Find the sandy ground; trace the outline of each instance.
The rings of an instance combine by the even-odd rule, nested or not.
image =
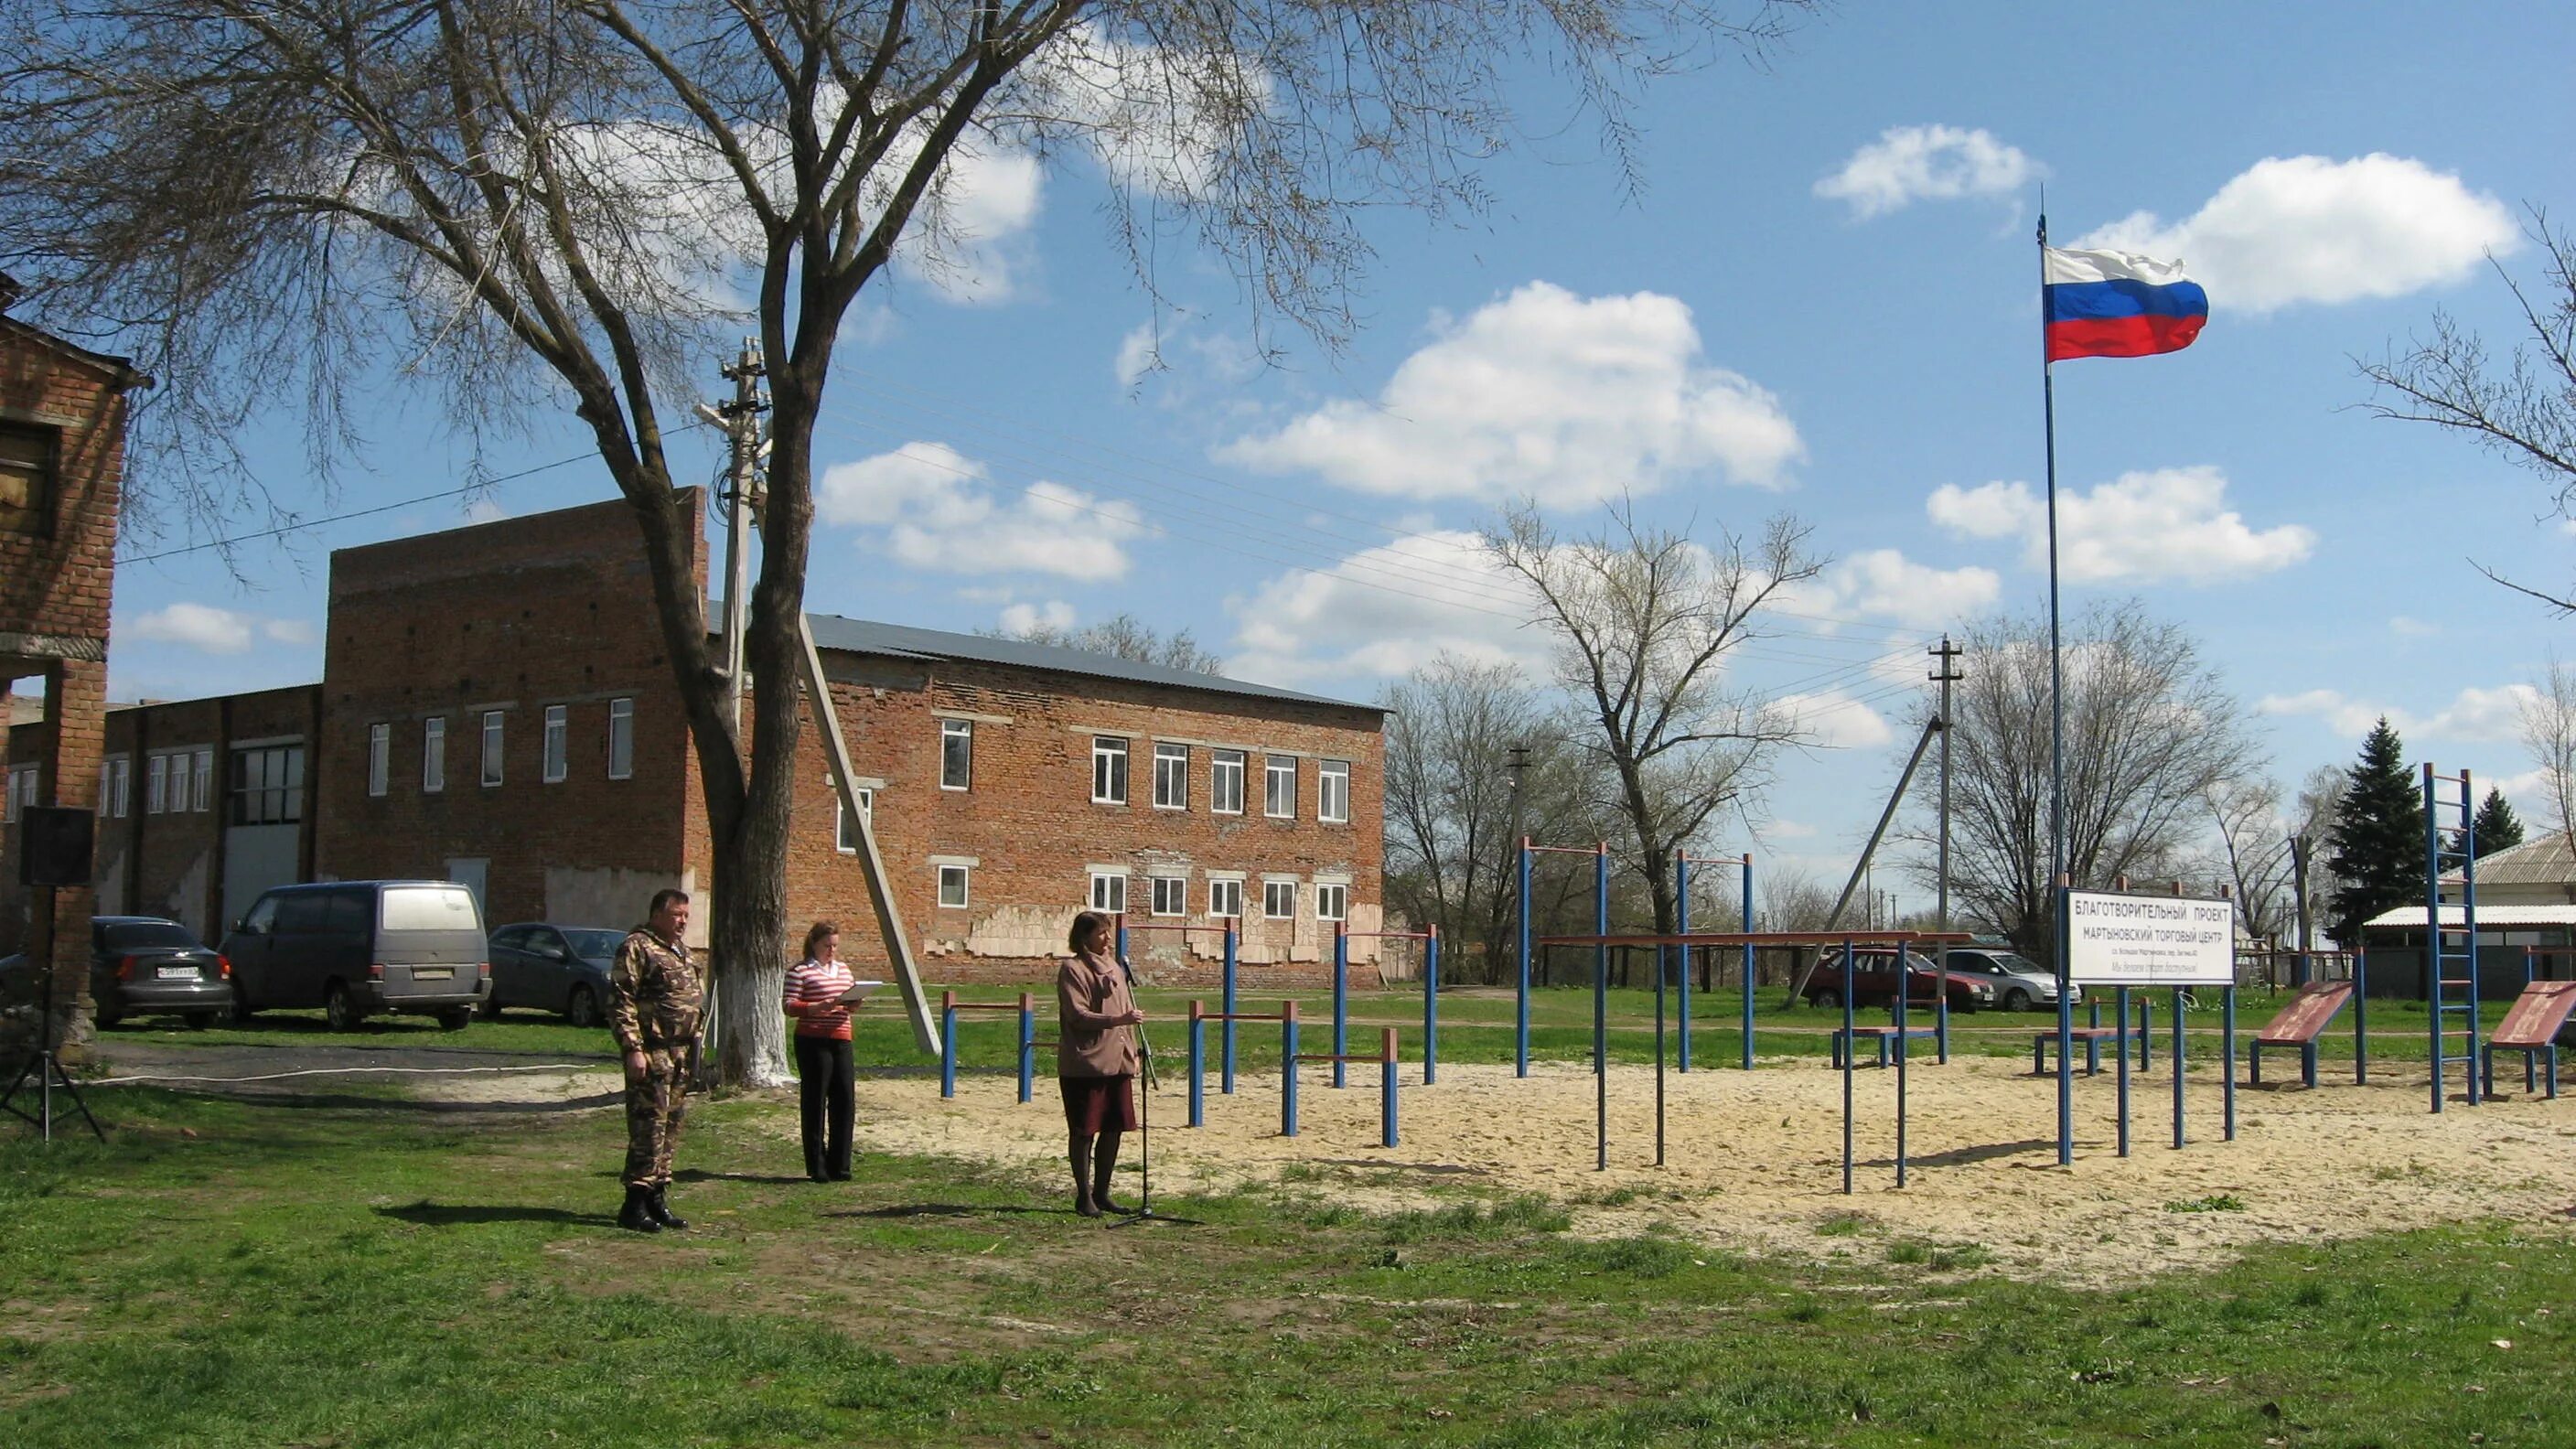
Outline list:
[[[1354,1066],[1348,1090],[1329,1088],[1329,1069],[1301,1075],[1300,1137],[1281,1137],[1278,1077],[1243,1077],[1231,1099],[1207,1085],[1207,1127],[1187,1129],[1185,1084],[1173,1070],[1150,1102],[1157,1193],[1280,1183],[1379,1210],[1432,1204],[1435,1185],[1542,1194],[1574,1209],[1577,1233],[1611,1235],[1661,1227],[1739,1251],[1881,1257],[1888,1239],[1984,1247],[1997,1270],[2065,1282],[2115,1282],[2212,1262],[2257,1240],[2330,1238],[2494,1215],[2565,1233],[2576,1210],[2576,1082],[2558,1102],[2518,1094],[2432,1116],[2423,1069],[2391,1065],[2366,1088],[2326,1077],[2318,1089],[2239,1088],[2237,1140],[2223,1141],[2222,1088],[2214,1068],[2186,1075],[2187,1147],[2172,1148],[2172,1078],[2162,1069],[2132,1078],[2132,1155],[2117,1156],[2115,1074],[2076,1078],[2075,1164],[2055,1165],[2055,1081],[1988,1057],[1912,1067],[1908,1084],[1909,1185],[1895,1187],[1896,1073],[1869,1069],[1855,1074],[1855,1194],[1842,1194],[1842,1076],[1810,1058],[1666,1077],[1666,1166],[1656,1168],[1653,1070],[1614,1065],[1608,1086],[1609,1168],[1595,1171],[1595,1080],[1584,1065],[1540,1064],[1522,1081],[1506,1067],[1450,1066],[1427,1088],[1411,1063],[1399,1088],[1400,1146],[1380,1147],[1378,1067]],[[1043,1181],[1062,1173],[1063,1129],[1051,1082],[1023,1107],[1009,1078],[972,1076],[945,1102],[934,1080],[862,1080],[860,1147],[1022,1166]],[[1842,1214],[1860,1214],[1862,1243],[1817,1229]],[[2233,1197],[2243,1210],[2177,1211],[2167,1206]]]

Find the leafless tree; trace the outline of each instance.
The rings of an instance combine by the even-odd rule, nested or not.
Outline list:
[[[1063,628],[1038,620],[1019,630],[995,630],[991,636],[1109,655],[1124,660],[1211,675],[1223,673],[1224,659],[1202,647],[1185,627],[1166,637],[1130,613],[1122,613],[1100,622],[1075,628]]]
[[[759,708],[744,742],[724,710],[671,449],[717,339],[732,330],[758,337],[773,394],[761,554],[747,637],[748,670],[778,704],[790,700],[813,519],[813,439],[844,317],[902,256],[929,270],[964,265],[963,172],[976,156],[1024,155],[1104,180],[1111,228],[1151,295],[1154,257],[1190,242],[1231,269],[1256,316],[1338,344],[1356,325],[1348,299],[1372,257],[1362,219],[1392,206],[1471,214],[1485,202],[1481,165],[1516,139],[1515,104],[1553,75],[1627,159],[1631,94],[1649,78],[1769,45],[1799,6],[1788,0],[1451,0],[1401,4],[1296,0],[426,0],[6,0],[0,7],[0,259],[49,328],[130,354],[164,383],[137,418],[130,497],[211,509],[256,490],[234,447],[298,402],[317,460],[356,446],[354,410],[374,387],[432,387],[471,437],[549,417],[578,420],[635,519],[665,649],[688,715],[713,847],[711,949],[728,1025],[719,1064],[735,1080],[777,1080],[785,1068],[777,995],[798,710]]]
[[[2306,876],[2307,915],[2312,943],[2321,933],[2321,923],[2327,919],[2329,903],[2342,883],[2333,868],[2331,843],[2349,778],[2348,772],[2333,765],[2316,766],[2302,781],[2292,806],[2291,832],[2309,855]],[[2292,909],[2298,908],[2294,897]]]
[[[2220,778],[2202,793],[2215,835],[2216,865],[2230,887],[2244,937],[2276,946],[2291,937],[2295,921],[2289,822],[2284,817],[2279,786],[2261,775]]]
[[[2551,226],[2545,212],[2533,210],[2529,230],[2544,255],[2542,286],[2534,290],[2496,264],[2522,315],[2526,336],[2503,364],[2491,357],[2485,340],[2437,310],[2430,335],[2357,367],[2379,390],[2368,410],[2378,417],[2428,423],[2466,435],[2485,448],[2543,476],[2553,490],[2552,509],[2564,517],[2576,502],[2576,235]],[[2576,594],[2547,592],[2505,580],[2482,568],[2492,580],[2545,603],[2561,614],[2576,614]]]
[[[2185,630],[2150,618],[2131,601],[2088,609],[2065,630],[2065,803],[2070,874],[2077,888],[2106,888],[2122,875],[2144,880],[2172,877],[2198,824],[2198,804],[2218,783],[2248,774],[2257,753],[2239,723],[2243,712]],[[2051,721],[2049,634],[2045,618],[1995,617],[1970,625],[1959,640],[1966,651],[1953,700],[1953,901],[1966,918],[2005,935],[2034,960],[2054,962],[2050,883]],[[1935,808],[1934,786],[1919,779],[1907,807],[1917,818],[1910,834],[1930,838],[1922,818]]]
[[[1493,559],[1527,582],[1539,603],[1533,620],[1556,638],[1557,677],[1589,717],[1582,742],[1613,778],[1624,830],[1634,839],[1659,934],[1676,929],[1672,858],[1721,809],[1744,799],[1763,782],[1772,750],[1799,737],[1795,719],[1763,699],[1727,687],[1722,675],[1731,656],[1757,635],[1760,613],[1781,591],[1813,578],[1825,564],[1807,551],[1808,526],[1786,516],[1772,520],[1751,546],[1730,534],[1714,552],[1679,533],[1642,526],[1625,504],[1613,509],[1603,531],[1575,539],[1560,537],[1529,502],[1510,508],[1484,538]]]
[[[2576,839],[2576,671],[2554,658],[2548,664],[2534,697],[2523,703],[2518,720],[2522,742],[2543,773],[2550,814],[2549,827]]]

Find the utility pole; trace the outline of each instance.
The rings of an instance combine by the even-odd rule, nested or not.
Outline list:
[[[1929,678],[1940,686],[1937,724],[1941,734],[1938,774],[1936,897],[1936,930],[1946,934],[1951,928],[1949,896],[1950,888],[1951,757],[1949,744],[1952,715],[1952,685],[1964,676],[1954,667],[1962,652],[1946,633],[1937,647],[1927,650],[1940,662]],[[1937,963],[1946,980],[1948,945],[1945,941],[1936,947]]]
[[[2307,881],[2312,843],[2304,833],[2293,833],[2288,840],[2293,868],[2297,939],[2294,987],[2306,987],[2311,975],[2310,961],[2311,943],[2308,888]]]
[[[756,341],[745,338],[735,363],[721,367],[721,376],[735,384],[733,399],[713,406],[702,404],[695,411],[726,434],[731,451],[723,500],[727,510],[726,595],[723,633],[726,708],[739,741],[745,674],[745,643],[747,632],[748,535],[751,523],[759,455],[760,415],[769,409],[760,387],[766,367]]]
[[[1529,768],[1530,750],[1526,743],[1508,746],[1506,767],[1509,779],[1510,861],[1504,876],[1510,883],[1512,915],[1506,919],[1517,920],[1526,903],[1520,899],[1524,887],[1521,851],[1526,832],[1524,820],[1525,779]],[[1525,937],[1516,936],[1515,951],[1526,957],[1527,945]],[[1517,963],[1524,973],[1528,965],[1525,959]]]

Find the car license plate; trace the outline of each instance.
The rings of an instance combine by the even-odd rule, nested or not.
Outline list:
[[[163,965],[157,968],[157,979],[165,980],[184,979],[196,979],[199,974],[197,967],[182,965]]]
[[[410,974],[414,981],[438,980],[450,980],[453,975],[453,968],[439,967],[437,968],[414,968]]]

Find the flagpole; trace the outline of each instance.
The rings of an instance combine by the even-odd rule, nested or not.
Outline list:
[[[2058,1162],[2063,1167],[2072,1161],[2071,980],[2066,914],[2068,876],[2063,763],[2064,714],[2056,462],[2054,449],[2053,372],[2047,353],[2047,228],[2043,187],[2037,233],[2042,273],[2043,393],[2051,683],[2051,758],[2049,898],[2058,985]],[[2119,1024],[2121,1051],[2127,1052],[2126,1021]]]

